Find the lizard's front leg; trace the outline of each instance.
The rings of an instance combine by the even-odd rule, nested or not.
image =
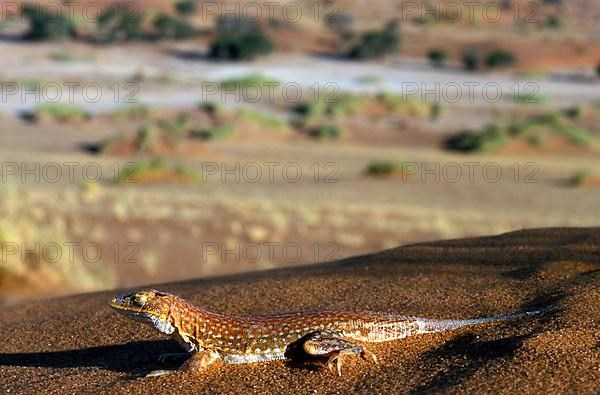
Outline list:
[[[193,373],[197,373],[203,370],[208,366],[220,358],[220,354],[218,352],[210,350],[202,350],[204,351],[199,351],[192,355],[179,369],[179,371]]]
[[[377,363],[377,358],[373,353],[362,346],[349,340],[344,339],[340,333],[336,331],[327,331],[318,331],[308,335],[303,345],[304,351],[310,355],[319,356],[330,356],[327,363],[330,370],[334,371],[334,362],[336,365],[338,375],[341,376],[342,361],[344,357],[352,355],[359,355],[366,359],[370,359],[372,362]]]
[[[203,370],[215,361],[221,357],[216,351],[203,350],[192,354],[182,366],[177,370],[156,370],[151,372],[146,375],[146,377],[152,377],[165,375],[174,373],[178,372],[197,373]]]

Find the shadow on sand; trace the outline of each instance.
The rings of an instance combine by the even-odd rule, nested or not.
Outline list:
[[[100,346],[71,350],[51,352],[9,353],[0,354],[0,366],[38,367],[43,368],[70,368],[93,367],[104,369],[116,372],[135,374],[146,373],[151,370],[159,368],[158,358],[161,354],[182,352],[181,348],[174,340],[155,340],[151,341],[137,341],[118,345]]]

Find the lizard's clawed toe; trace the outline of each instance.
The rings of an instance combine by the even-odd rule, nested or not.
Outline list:
[[[378,364],[378,359],[376,355],[372,352],[366,349],[363,349],[362,356],[364,359],[369,360],[376,364]]]
[[[340,376],[342,375],[341,371],[342,365],[342,354],[337,354],[330,357],[327,363],[327,365],[330,371],[335,373],[337,370],[337,374]]]

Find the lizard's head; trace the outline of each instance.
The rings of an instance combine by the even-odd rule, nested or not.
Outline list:
[[[171,334],[175,330],[169,314],[172,305],[176,296],[152,289],[146,289],[141,291],[119,296],[112,299],[109,303],[110,307],[122,314],[135,320],[150,324],[159,331],[166,334]]]

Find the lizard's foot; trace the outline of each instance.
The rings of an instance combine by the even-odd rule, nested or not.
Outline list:
[[[221,357],[217,352],[204,350],[206,351],[200,351],[194,354],[181,366],[180,371],[187,372],[196,373],[203,370],[215,361]]]
[[[319,331],[309,335],[303,345],[303,349],[310,355],[321,356],[330,355],[327,365],[331,371],[337,370],[338,375],[341,376],[341,370],[343,359],[347,356],[354,355],[358,355],[377,364],[377,358],[375,354],[358,344],[343,338],[340,333],[333,331]]]
[[[155,370],[145,375],[146,378],[151,377],[155,377],[167,375],[172,374],[177,372],[174,370]]]

